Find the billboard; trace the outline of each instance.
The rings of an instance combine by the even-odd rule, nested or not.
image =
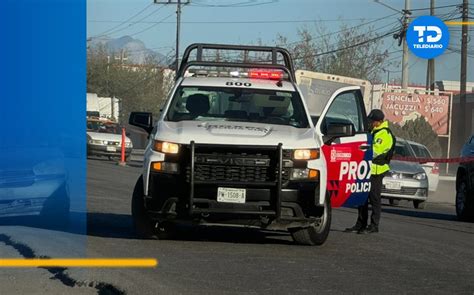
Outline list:
[[[407,121],[416,119],[421,116],[425,117],[435,132],[439,135],[447,135],[448,131],[450,96],[441,94],[437,95],[429,94],[423,94],[400,92],[384,92],[382,96],[382,105],[381,107],[388,121],[402,125]]]

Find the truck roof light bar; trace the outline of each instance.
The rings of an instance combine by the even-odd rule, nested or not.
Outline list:
[[[228,68],[237,68],[258,69],[263,73],[261,74],[253,74],[261,77],[265,70],[272,71],[279,70],[286,74],[281,76],[271,75],[275,80],[279,79],[288,78],[293,84],[296,80],[293,62],[290,54],[286,49],[278,47],[256,46],[229,45],[221,44],[212,44],[196,43],[187,47],[184,53],[183,58],[177,73],[176,78],[178,79],[185,76],[187,70],[192,67],[205,67]],[[237,62],[221,61],[207,61],[203,59],[203,50],[213,50],[218,51],[221,55],[228,51],[241,52],[242,60]],[[247,62],[249,52],[266,53],[272,56],[270,61],[260,62],[257,61]],[[190,60],[190,56],[196,50],[196,60]],[[280,55],[283,63],[279,63],[278,59]]]

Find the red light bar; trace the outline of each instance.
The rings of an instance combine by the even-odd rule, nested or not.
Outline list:
[[[281,71],[269,70],[250,70],[249,73],[249,78],[260,79],[279,80],[283,79],[284,75],[285,74]]]

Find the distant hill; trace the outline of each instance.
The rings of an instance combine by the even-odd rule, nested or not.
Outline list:
[[[148,56],[153,57],[158,60],[160,65],[167,65],[171,63],[171,59],[166,59],[164,55],[153,50],[146,48],[145,44],[141,40],[133,38],[129,36],[124,36],[119,38],[99,37],[91,38],[88,45],[92,47],[104,46],[109,52],[119,53],[122,49],[125,50],[129,62],[136,64],[143,64]]]

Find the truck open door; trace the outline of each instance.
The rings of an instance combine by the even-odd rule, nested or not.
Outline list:
[[[330,80],[323,79],[311,72],[304,71],[297,71],[297,82],[305,100],[313,122],[315,126],[315,132],[323,144],[321,149],[326,161],[327,170],[325,182],[326,190],[330,197],[332,207],[349,206],[356,206],[361,205],[367,200],[370,189],[370,164],[372,159],[371,140],[368,130],[365,105],[362,91],[360,86],[345,86]]]

